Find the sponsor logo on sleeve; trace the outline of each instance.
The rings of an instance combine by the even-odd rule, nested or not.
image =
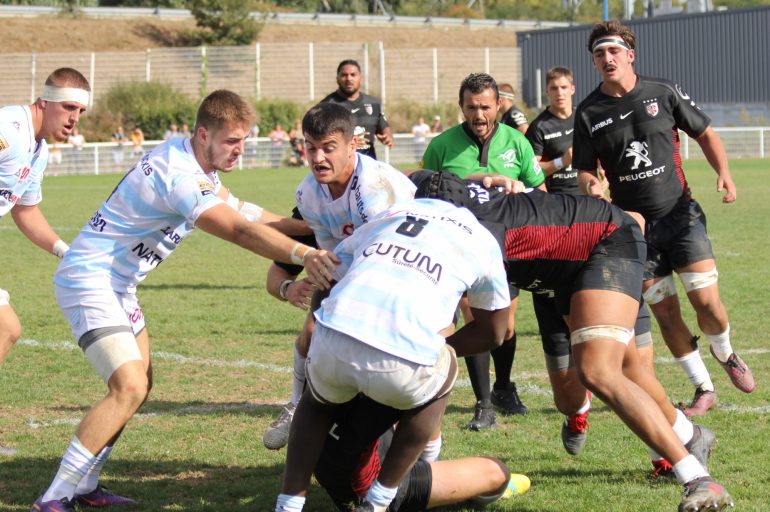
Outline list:
[[[214,185],[207,181],[199,180],[198,183],[199,188],[202,196],[210,195],[214,193]]]

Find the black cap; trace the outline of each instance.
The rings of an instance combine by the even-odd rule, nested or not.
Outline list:
[[[430,198],[443,200],[459,207],[473,208],[474,202],[470,196],[466,182],[457,176],[449,172],[441,171],[419,170],[411,174],[410,178],[416,186],[415,198]]]

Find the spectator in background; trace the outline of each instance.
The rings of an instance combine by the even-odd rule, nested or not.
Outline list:
[[[116,130],[111,137],[111,142],[116,144],[112,152],[116,172],[120,171],[123,162],[124,156],[123,149],[123,145],[126,141],[127,138],[125,134],[122,126],[118,126]]]
[[[184,138],[188,138],[192,135],[189,129],[189,127],[187,123],[183,123],[182,126],[181,132],[181,136]]]
[[[137,158],[143,154],[143,150],[144,136],[143,132],[140,127],[136,127],[133,131],[130,137],[132,143],[131,156],[133,158]]]
[[[337,69],[337,77],[338,89],[324,98],[321,102],[332,102],[342,105],[350,111],[354,118],[356,125],[354,134],[358,141],[357,151],[376,159],[375,145],[375,137],[390,149],[393,145],[393,137],[379,99],[364,93],[360,91],[361,81],[361,71],[358,62],[352,59],[342,60]]]
[[[268,136],[271,142],[271,161],[273,167],[280,167],[285,151],[284,147],[285,143],[289,141],[289,136],[282,127],[281,123],[276,123],[273,129]]]
[[[420,116],[417,123],[412,126],[412,133],[414,137],[414,143],[415,161],[419,162],[425,150],[427,137],[431,131],[430,126],[425,123],[424,117]]]
[[[513,87],[507,83],[499,84],[499,90],[501,106],[500,109],[503,113],[501,118],[501,122],[518,130],[523,134],[525,134],[529,126],[526,116],[521,110],[514,106],[515,93]]]
[[[67,142],[71,144],[74,148],[73,155],[74,170],[76,173],[80,170],[82,163],[82,151],[84,147],[86,141],[83,135],[79,133],[78,129],[74,127],[71,133],[68,137]]]
[[[164,133],[163,138],[165,140],[170,140],[181,136],[181,134],[179,133],[177,125],[175,123],[171,123],[168,130]]]
[[[296,120],[294,127],[289,131],[289,141],[291,148],[291,153],[289,161],[291,166],[306,166],[308,165],[305,153],[305,141],[300,120]]]
[[[434,134],[438,134],[444,131],[444,128],[439,115],[436,115],[433,120],[433,122],[431,126],[430,127],[430,132]]]

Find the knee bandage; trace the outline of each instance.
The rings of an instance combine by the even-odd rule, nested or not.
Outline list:
[[[117,332],[100,338],[88,345],[84,350],[86,357],[99,374],[106,384],[112,375],[119,367],[128,362],[137,360],[141,361],[142,357],[137,343],[133,334],[129,332]]]
[[[630,342],[634,335],[634,331],[619,326],[607,325],[598,325],[586,327],[572,331],[570,337],[571,345],[575,345],[600,339],[611,339],[626,345]]]
[[[688,293],[695,290],[705,288],[718,282],[718,273],[715,266],[714,268],[706,272],[690,272],[680,273],[679,276],[684,288]]]
[[[651,305],[657,304],[666,298],[677,295],[676,286],[672,275],[668,275],[651,286],[643,293],[643,297],[646,302]]]
[[[11,304],[10,303],[10,295],[6,290],[2,289],[0,289],[0,306],[7,305]]]

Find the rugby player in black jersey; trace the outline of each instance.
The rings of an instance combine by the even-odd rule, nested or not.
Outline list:
[[[630,29],[616,20],[595,25],[589,37],[588,47],[602,82],[578,107],[575,117],[573,168],[580,170],[578,180],[582,190],[596,197],[603,197],[602,185],[595,174],[598,162],[606,174],[613,203],[624,209],[641,213],[646,221],[647,258],[644,275],[644,296],[658,322],[663,337],[672,353],[696,388],[694,400],[685,411],[688,415],[705,414],[716,402],[714,386],[699,353],[697,340],[683,320],[672,273],[677,271],[697,318],[699,327],[710,343],[710,351],[728,374],[734,386],[746,393],[753,392],[755,385],[751,370],[732,350],[727,312],[720,298],[714,254],[706,230],[706,218],[699,204],[692,198],[683,169],[679,148],[679,129],[697,142],[717,176],[716,190],[724,193],[723,203],[733,203],[737,194],[723,145],[706,116],[681,86],[663,79],[640,76],[634,72],[635,36]]]
[[[667,400],[665,391],[652,372],[640,363],[634,340],[634,324],[639,308],[646,248],[638,214],[634,217],[608,202],[589,197],[545,193],[539,190],[507,195],[502,188],[484,188],[492,178],[485,178],[483,183],[462,180],[445,172],[418,171],[409,176],[417,185],[416,197],[436,197],[470,209],[497,237],[503,247],[509,281],[521,289],[536,291],[544,289],[555,290],[556,299],[569,327],[572,354],[581,380],[587,388],[609,406],[649,448],[672,463],[674,473],[685,489],[679,512],[722,510],[733,503],[725,488],[711,478],[705,466],[716,439],[710,430],[692,423]]]
[[[337,79],[338,89],[325,97],[321,102],[330,102],[340,104],[349,110],[353,116],[356,125],[354,134],[359,141],[358,152],[376,159],[375,144],[375,138],[390,149],[393,145],[393,135],[386,118],[379,99],[361,92],[361,70],[357,61],[350,59],[346,59],[339,64],[337,70]]]

